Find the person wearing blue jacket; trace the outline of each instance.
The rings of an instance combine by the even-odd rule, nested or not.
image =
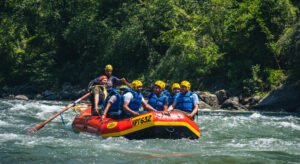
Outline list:
[[[153,91],[150,96],[148,102],[148,104],[154,108],[155,109],[159,111],[167,111],[168,105],[168,98],[167,94],[164,94],[167,92],[163,92],[165,88],[165,83],[162,81],[159,80],[155,82],[153,89]]]
[[[168,96],[168,106],[172,105],[176,96],[179,94],[180,90],[180,84],[178,83],[173,83],[171,88],[171,92]]]
[[[197,114],[199,106],[199,100],[198,96],[194,93],[190,91],[191,86],[189,82],[185,80],[180,83],[180,88],[181,92],[175,97],[173,104],[169,107],[168,112],[169,113],[175,109],[175,108],[179,111],[185,114],[186,114],[186,116],[192,119],[193,119],[196,114]]]
[[[102,118],[103,121],[107,116],[107,118],[118,119],[122,119],[123,115],[122,116],[123,112],[122,108],[123,104],[123,96],[116,90],[118,89],[111,88],[109,89],[108,90],[108,95],[106,99],[103,104],[104,108],[103,114],[101,118]]]
[[[124,91],[123,100],[123,110],[125,113],[126,117],[130,117],[137,116],[143,113],[145,113],[145,111],[141,111],[140,108],[143,107],[143,108],[148,110],[149,111],[157,111],[157,110],[150,106],[145,100],[141,92],[142,92],[143,86],[142,82],[138,80],[134,80],[131,84],[132,88],[127,88],[127,91]]]

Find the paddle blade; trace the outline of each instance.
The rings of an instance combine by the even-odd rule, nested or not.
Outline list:
[[[44,127],[45,124],[43,123],[41,123],[36,126],[27,130],[28,135],[29,134],[33,134],[37,132],[39,130]]]

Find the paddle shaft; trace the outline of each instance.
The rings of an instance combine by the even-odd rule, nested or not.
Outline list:
[[[89,96],[90,96],[91,93],[90,92],[86,94],[72,103],[73,104],[70,104],[67,106],[62,109],[64,110],[62,110],[51,117],[45,121],[37,125],[33,128],[29,130],[32,133],[36,132],[42,128],[49,122],[55,118],[62,113],[66,111],[70,108],[74,106],[76,104]]]

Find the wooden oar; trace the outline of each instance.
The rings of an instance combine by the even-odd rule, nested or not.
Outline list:
[[[45,121],[28,130],[29,134],[30,132],[31,134],[36,132],[42,128],[49,122],[55,118],[62,113],[66,111],[70,108],[72,107],[79,102],[88,97],[91,93],[89,93],[91,92],[87,93],[83,96],[67,106],[62,109],[64,110],[62,110],[51,117]]]

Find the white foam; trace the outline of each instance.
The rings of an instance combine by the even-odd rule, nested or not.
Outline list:
[[[36,117],[37,116],[40,118],[45,119],[52,115],[52,113],[54,113],[60,111],[62,107],[61,106],[53,105],[52,106],[46,105],[41,104],[38,108],[39,108],[40,112],[36,113]]]
[[[1,143],[4,142],[11,140],[15,140],[20,138],[20,135],[15,134],[11,133],[6,133],[4,134],[0,134],[0,141]]]
[[[4,121],[1,121],[0,119],[0,127],[5,127],[9,126],[9,123],[8,123]]]
[[[202,108],[198,110],[199,112],[204,111],[214,111],[212,109],[206,108]]]
[[[262,115],[258,113],[254,113],[249,117],[252,118],[258,118],[262,117]]]
[[[26,109],[25,105],[21,104],[17,104],[15,105],[11,108],[9,109],[13,111],[26,110]]]
[[[295,130],[299,130],[300,132],[300,126],[295,124],[292,122],[282,122],[281,121],[280,126],[287,128],[291,128]]]

